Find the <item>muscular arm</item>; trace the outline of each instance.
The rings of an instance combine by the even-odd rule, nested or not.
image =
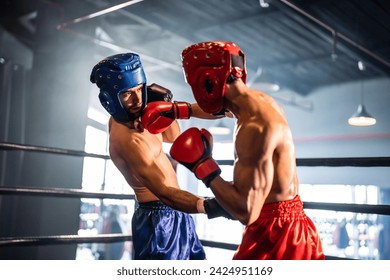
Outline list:
[[[277,135],[269,130],[271,129],[264,129],[261,133],[257,127],[249,125],[242,130],[237,136],[235,145],[236,145],[237,158],[235,162],[233,182],[228,182],[219,177],[213,180],[210,187],[220,204],[242,223],[246,225],[255,221],[260,213],[261,209],[268,194],[271,188],[274,174],[273,160],[273,156],[276,144]]]
[[[151,142],[146,139],[141,135],[133,135],[131,141],[128,140],[121,143],[121,149],[122,153],[121,158],[124,162],[124,168],[130,171],[136,177],[140,184],[146,187],[165,204],[177,210],[189,213],[198,213],[196,206],[199,197],[196,196],[190,193],[179,189],[176,175],[169,161],[169,160],[163,152],[158,152]]]
[[[163,137],[163,141],[171,143],[179,136],[180,132],[180,127],[177,121],[178,120],[174,120],[167,130],[166,130],[162,133]],[[202,110],[197,103],[193,103],[192,105],[191,103],[192,117],[194,117],[204,119],[218,119],[223,117],[225,116],[217,116],[210,114],[207,113]]]
[[[225,116],[216,116],[205,112],[201,109],[197,103],[192,103],[191,106],[192,113],[192,117],[194,117],[204,119],[218,119],[223,117]]]
[[[170,126],[163,132],[162,133],[163,138],[163,142],[171,143],[179,136],[180,132],[180,127],[177,121],[178,120],[174,120]]]

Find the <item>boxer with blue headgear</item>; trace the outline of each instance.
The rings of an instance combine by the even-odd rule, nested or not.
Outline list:
[[[103,107],[118,121],[125,122],[133,120],[139,116],[136,114],[132,114],[126,111],[120,99],[120,94],[139,85],[142,85],[142,106],[141,110],[144,108],[147,101],[146,77],[140,60],[139,55],[131,53],[125,53],[107,57],[98,63],[93,69],[89,80],[100,88],[99,99]]]
[[[195,231],[195,225],[192,217],[189,213],[207,213],[208,217],[212,218],[224,215],[224,211],[215,199],[205,199],[180,189],[174,168],[167,154],[163,152],[162,142],[172,142],[180,133],[180,128],[176,118],[188,118],[191,111],[191,104],[184,102],[171,102],[172,95],[169,90],[156,84],[146,85],[147,80],[138,54],[130,53],[125,53],[110,56],[97,63],[93,69],[90,78],[91,82],[96,84],[100,89],[99,98],[102,105],[111,115],[108,125],[109,137],[109,150],[110,158],[134,191],[138,206],[132,218],[133,259],[194,259],[201,260],[205,259],[205,253],[202,245]],[[194,106],[194,117],[202,112],[198,106]],[[141,124],[145,124],[145,130]]]
[[[90,80],[92,83],[96,83],[100,90],[99,99],[102,105],[107,111],[111,115],[119,122],[125,122],[132,121],[139,117],[148,102],[159,101],[164,101],[169,102],[172,98],[172,93],[167,89],[154,83],[148,86],[146,85],[147,81],[139,55],[132,53],[124,53],[110,56],[97,63],[93,69],[90,76]],[[134,113],[129,112],[121,101],[121,94],[124,94],[128,90],[136,87],[142,85],[141,104],[139,111],[140,112]]]

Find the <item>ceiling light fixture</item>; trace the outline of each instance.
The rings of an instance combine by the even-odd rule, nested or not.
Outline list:
[[[368,126],[375,125],[376,123],[376,119],[366,111],[364,104],[359,104],[359,105],[356,112],[348,119],[348,123],[351,125],[356,126]]]
[[[362,80],[361,83],[361,102],[358,106],[357,111],[348,119],[348,123],[353,126],[371,126],[376,124],[376,120],[373,116],[368,113],[364,105],[364,91],[363,87],[364,85]],[[362,61],[358,61],[358,67],[360,71],[364,71],[365,70],[365,66],[363,62]]]

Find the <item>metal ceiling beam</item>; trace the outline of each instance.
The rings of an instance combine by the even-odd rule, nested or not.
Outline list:
[[[108,8],[89,14],[75,19],[69,20],[58,25],[56,29],[62,29],[67,26],[73,24],[77,23],[97,17],[103,15],[113,12],[134,4],[144,1],[145,0],[132,0]]]
[[[386,74],[390,76],[390,62],[379,56],[373,52],[367,49],[363,46],[359,44],[347,36],[339,32],[330,26],[307,12],[306,11],[287,0],[280,0],[280,2],[291,8],[295,11],[299,13],[317,24],[323,28],[327,30],[332,34],[333,38],[337,37],[354,47],[361,52],[362,55],[379,68]]]
[[[84,34],[69,28],[70,25],[75,24],[91,19],[107,14],[112,12],[117,11],[134,4],[144,1],[145,0],[131,0],[111,7],[100,10],[84,16],[67,21],[57,25],[57,29],[77,36],[81,38],[92,42],[104,48],[112,50],[116,52],[135,52],[131,50],[120,46],[111,42],[109,42]],[[143,60],[156,64],[156,66],[149,67],[145,67],[145,69],[148,68],[148,72],[156,71],[168,68],[180,72],[182,71],[181,66],[167,62],[148,55],[137,52],[140,56],[141,55]]]
[[[117,45],[110,42],[107,42],[99,39],[79,32],[72,29],[66,28],[62,28],[62,31],[67,32],[74,35],[79,37],[82,39],[90,41],[104,48],[112,50],[116,52],[135,52],[135,51]],[[149,67],[143,67],[148,70],[148,72],[160,70],[166,68],[177,71],[178,72],[182,72],[182,69],[180,65],[173,64],[156,58],[139,52],[136,52],[141,56],[143,61],[147,61],[159,65],[157,66],[151,66],[149,71]]]

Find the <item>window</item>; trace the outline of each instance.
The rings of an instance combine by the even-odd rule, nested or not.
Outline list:
[[[317,228],[322,239],[325,255],[344,258],[359,259],[381,259],[380,253],[381,247],[379,243],[380,234],[383,227],[380,218],[381,215],[361,213],[357,213],[336,211],[305,209],[306,214],[311,217]],[[312,185],[302,184],[300,187],[300,194],[303,201],[334,203],[369,204],[377,205],[379,202],[379,189],[377,186],[367,185]]]
[[[78,234],[86,236],[101,234],[117,233],[124,234],[131,234],[131,219],[134,209],[135,200],[97,199],[86,199],[81,199],[80,224]],[[82,182],[82,190],[91,192],[104,191],[110,193],[122,193],[133,194],[132,188],[130,188],[122,175],[114,165],[111,160],[85,157],[84,162]],[[91,107],[88,111],[88,116],[90,120],[90,124],[86,128],[85,152],[104,155],[108,155],[108,137],[106,125],[109,117],[100,111]],[[79,244],[76,256],[76,259],[131,259],[131,242],[118,242],[120,243]]]

